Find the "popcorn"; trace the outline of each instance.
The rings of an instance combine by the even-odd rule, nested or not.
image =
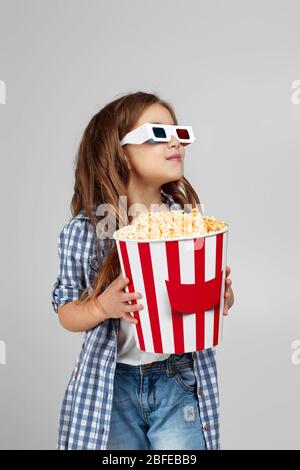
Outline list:
[[[158,211],[152,212],[143,212],[128,225],[118,230],[114,234],[116,238],[134,239],[141,240],[170,239],[180,237],[190,237],[212,232],[218,232],[229,225],[223,220],[218,220],[212,216],[202,216],[201,212],[196,208],[192,208],[190,213],[186,213],[183,209],[177,210]]]

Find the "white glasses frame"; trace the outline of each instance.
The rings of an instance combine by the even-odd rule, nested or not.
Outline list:
[[[129,132],[125,135],[121,141],[121,145],[130,144],[141,144],[147,142],[147,143],[168,142],[171,140],[172,134],[176,137],[178,141],[184,145],[187,145],[196,141],[193,130],[191,126],[171,125],[150,123],[146,123]],[[181,129],[186,130],[189,134],[190,138],[188,139],[180,138],[177,134],[177,129]],[[166,137],[157,137],[154,132],[153,128],[161,128],[165,131]]]

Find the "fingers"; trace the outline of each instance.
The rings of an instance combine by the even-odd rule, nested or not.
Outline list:
[[[130,323],[134,324],[138,324],[139,322],[139,320],[133,317],[128,313],[124,313],[123,317],[121,318],[123,318]]]
[[[117,279],[118,283],[123,286],[124,284],[126,287],[129,282],[131,280],[127,277],[124,277],[122,273],[120,273],[118,278]]]
[[[228,295],[226,295],[226,291],[229,289],[232,284],[232,280],[229,278],[226,277],[230,274],[231,270],[232,269],[228,266],[226,266],[226,270],[225,287],[225,293],[224,297],[228,297]]]
[[[234,302],[234,297],[233,292],[231,286],[231,280],[228,279],[229,282],[226,284],[228,284],[225,289],[224,298],[224,309],[223,314],[226,315],[228,314],[228,311],[232,306]]]
[[[123,275],[121,272],[117,279],[116,280],[118,288],[123,289],[129,284],[130,280],[128,277],[123,277]]]
[[[228,315],[228,300],[230,297],[230,287],[232,284],[232,280],[229,278],[226,277],[230,275],[231,269],[229,266],[226,266],[226,274],[225,283],[224,304],[223,315],[226,316]]]
[[[231,285],[230,287],[231,281],[230,284],[225,287],[224,298],[229,299],[232,294],[232,290]]]
[[[143,308],[143,305],[139,304],[127,304],[125,303],[123,307],[122,307],[124,312],[133,312],[144,309]]]
[[[136,292],[131,292],[129,293],[125,292],[127,293],[122,293],[122,300],[125,302],[131,301],[132,300],[141,299],[142,297],[140,293]]]

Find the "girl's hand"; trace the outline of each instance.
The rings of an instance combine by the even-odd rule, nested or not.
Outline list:
[[[230,278],[227,278],[231,271],[231,268],[228,266],[226,266],[226,270],[225,289],[224,298],[225,298],[223,315],[228,315],[228,311],[232,306],[234,303],[234,295],[231,286],[232,282]]]
[[[132,312],[143,309],[142,305],[137,303],[131,304],[127,303],[130,301],[142,298],[141,294],[137,292],[124,292],[125,287],[129,284],[130,280],[123,277],[121,272],[120,275],[97,297],[97,301],[100,305],[101,315],[104,320],[111,318],[123,318],[131,323],[137,324],[138,320],[131,316],[129,312]]]

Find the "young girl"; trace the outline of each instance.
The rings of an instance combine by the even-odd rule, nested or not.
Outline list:
[[[127,196],[127,208],[136,203],[143,204],[150,211],[152,204],[162,204],[170,208],[184,208],[184,203],[201,206],[198,196],[183,174],[185,156],[184,147],[174,135],[169,142],[120,145],[120,141],[130,131],[145,123],[178,124],[175,113],[171,105],[154,94],[139,92],[123,96],[108,104],[91,119],[84,132],[77,157],[74,192],[71,205],[72,216],[63,227],[59,237],[60,270],[52,291],[52,304],[62,326],[72,332],[85,331],[84,341],[65,393],[60,416],[57,449],[141,449],[145,450],[176,449],[219,449],[219,403],[215,352],[213,348],[186,354],[154,354],[136,349],[133,328],[137,320],[129,313],[142,309],[142,299],[138,292],[124,292],[130,280],[122,277],[113,231],[131,222],[129,217],[124,223],[119,214],[119,196]],[[97,206],[107,204],[114,209],[116,225],[108,223],[108,231],[99,231]],[[234,301],[230,278],[225,280],[224,316]],[[180,154],[181,160],[167,160],[173,154]],[[128,302],[141,298],[141,304]],[[231,270],[226,266],[226,278]]]

